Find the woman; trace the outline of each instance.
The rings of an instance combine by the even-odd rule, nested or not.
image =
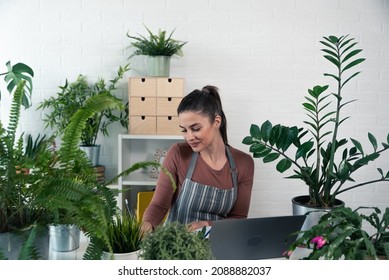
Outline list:
[[[188,225],[189,230],[194,230],[212,225],[212,221],[227,218],[247,218],[249,207],[253,182],[254,162],[251,156],[228,145],[227,136],[226,121],[217,87],[207,86],[200,90],[195,90],[183,98],[177,109],[180,125],[186,143],[176,143],[170,147],[164,160],[163,164],[171,173],[177,184],[177,190],[173,192],[170,178],[161,171],[153,198],[143,217],[143,231],[149,232],[162,222],[168,212],[166,222],[177,221]]]

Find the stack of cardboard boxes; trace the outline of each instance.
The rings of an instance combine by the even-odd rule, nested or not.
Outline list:
[[[129,133],[132,134],[179,135],[181,132],[179,125],[177,113],[177,108],[184,95],[184,78],[154,77],[137,77],[135,78],[129,78]]]

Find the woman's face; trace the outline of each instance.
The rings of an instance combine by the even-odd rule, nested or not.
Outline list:
[[[220,136],[219,128],[221,120],[220,116],[215,116],[215,120],[212,124],[209,118],[197,112],[186,111],[179,114],[179,124],[182,130],[183,136],[186,141],[191,147],[195,152],[199,152],[205,149],[211,145],[215,140],[215,136],[221,137]]]

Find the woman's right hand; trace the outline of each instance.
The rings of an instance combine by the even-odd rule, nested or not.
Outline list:
[[[154,229],[151,223],[149,222],[143,222],[141,226],[141,230],[142,234],[145,234],[153,232]]]

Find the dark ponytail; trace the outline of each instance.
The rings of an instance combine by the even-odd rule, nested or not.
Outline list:
[[[219,129],[223,140],[226,145],[228,145],[227,132],[227,121],[223,110],[218,88],[214,86],[207,85],[200,90],[195,90],[190,93],[183,98],[177,109],[177,113],[179,114],[183,112],[188,111],[200,113],[205,116],[209,118],[212,124],[218,114],[221,118],[221,124]]]

